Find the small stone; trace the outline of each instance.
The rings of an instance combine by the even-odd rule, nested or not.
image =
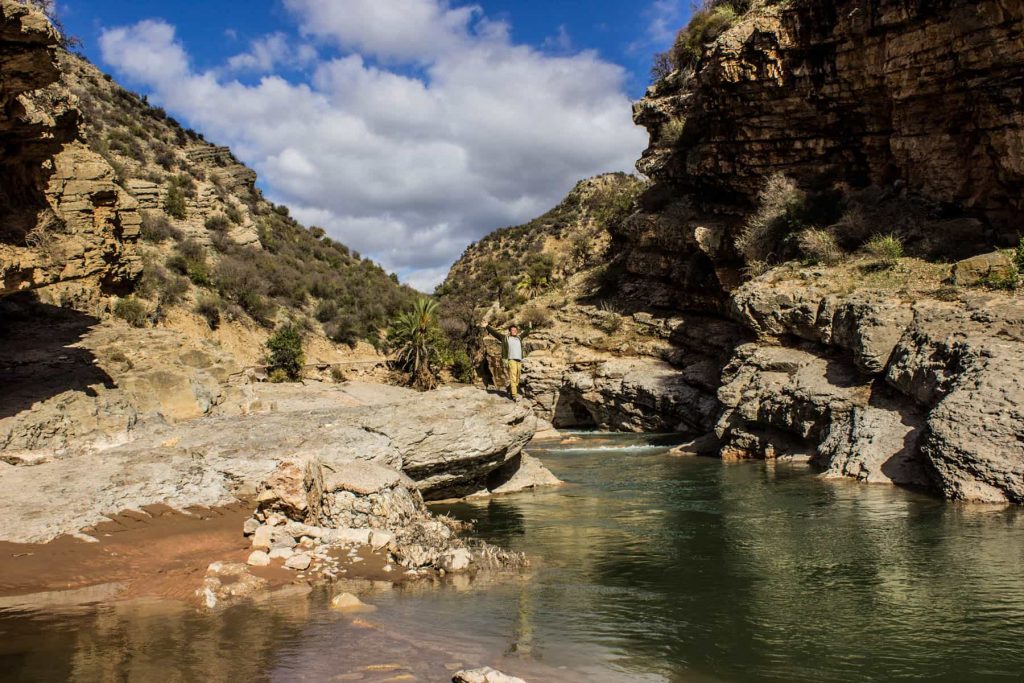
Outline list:
[[[247,564],[251,566],[266,566],[270,564],[270,556],[265,552],[257,549],[250,554],[247,560]]]
[[[257,529],[261,526],[259,521],[254,518],[249,518],[244,522],[243,527],[243,532],[246,536],[250,536],[254,534]]]
[[[296,554],[291,548],[273,548],[269,553],[269,559],[278,559],[287,560]]]
[[[331,608],[343,612],[369,611],[373,611],[376,607],[362,602],[358,597],[350,593],[343,593],[332,598],[331,603]]]
[[[298,570],[305,570],[311,565],[311,558],[308,554],[300,553],[287,558],[284,564],[286,568]]]
[[[470,566],[472,559],[471,553],[466,549],[457,549],[444,554],[441,559],[441,563],[442,571],[453,572],[465,571]]]
[[[393,542],[394,538],[393,534],[384,531],[374,530],[370,535],[370,544],[373,550],[379,550],[386,547]]]
[[[268,526],[260,526],[253,532],[252,547],[258,550],[269,551],[272,545],[273,533],[273,528]]]

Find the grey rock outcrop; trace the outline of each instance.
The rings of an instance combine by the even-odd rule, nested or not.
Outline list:
[[[535,420],[526,408],[474,389],[448,389],[426,394],[385,386],[375,401],[372,390],[355,387],[358,402],[341,386],[320,393],[312,392],[312,400],[304,404],[292,396],[285,409],[223,417],[207,417],[180,424],[155,424],[139,430],[132,442],[32,466],[0,465],[0,514],[9,522],[2,531],[5,541],[43,541],[102,521],[107,514],[157,503],[179,508],[195,505],[222,505],[243,497],[256,497],[282,461],[316,459],[326,470],[341,471],[352,461],[371,462],[405,472],[415,483],[415,489],[426,497],[451,497],[485,488],[489,474],[519,454],[533,434]],[[274,386],[260,387],[259,398],[264,408],[274,407]]]

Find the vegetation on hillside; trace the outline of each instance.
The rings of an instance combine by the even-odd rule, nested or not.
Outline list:
[[[89,144],[111,164],[125,189],[151,193],[143,202],[141,237],[144,242],[145,274],[136,293],[150,319],[159,320],[168,306],[181,305],[203,317],[214,330],[225,320],[251,320],[269,329],[282,322],[297,321],[341,344],[353,345],[362,339],[376,343],[389,320],[410,306],[419,295],[377,265],[327,236],[323,228],[306,228],[290,216],[287,208],[267,202],[253,184],[255,176],[226,150],[209,145],[201,135],[182,126],[143,98],[122,88],[83,59],[64,54],[64,69],[70,89],[79,97]]]
[[[502,309],[514,310],[551,289],[567,277],[605,261],[610,243],[609,229],[619,224],[632,213],[635,201],[645,185],[639,178],[620,173],[607,175],[581,183],[554,209],[524,225],[499,229],[467,248],[436,293],[444,303],[445,313],[463,318],[469,325],[473,323],[466,311],[497,302]]]
[[[297,381],[301,379],[303,366],[305,361],[302,332],[295,324],[286,324],[277,329],[266,343],[269,374],[272,381]]]
[[[388,350],[393,353],[396,363],[409,374],[413,386],[422,390],[428,390],[436,386],[441,365],[443,364],[443,351],[447,345],[440,324],[438,315],[439,307],[436,301],[428,298],[421,298],[408,310],[398,315],[389,326],[386,339]]]

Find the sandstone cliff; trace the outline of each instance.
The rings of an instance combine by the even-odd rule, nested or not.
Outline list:
[[[115,183],[115,174],[110,165],[83,144],[76,99],[59,85],[58,51],[59,37],[43,14],[11,0],[0,2],[0,223],[0,295],[59,284],[57,298],[81,299],[84,292],[127,293],[140,273],[141,262],[133,245],[138,237],[140,220],[135,201]]]

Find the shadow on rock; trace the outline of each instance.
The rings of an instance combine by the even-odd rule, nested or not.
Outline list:
[[[14,416],[40,402],[69,391],[81,392],[90,396],[96,396],[96,386],[114,388],[113,378],[95,364],[96,358],[89,350],[75,346],[100,320],[77,311],[40,303],[28,294],[9,297],[0,302],[0,385],[4,386],[0,400],[0,419]]]

